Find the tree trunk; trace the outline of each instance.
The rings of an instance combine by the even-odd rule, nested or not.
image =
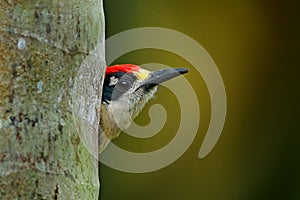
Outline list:
[[[32,1],[0,0],[0,7],[0,199],[98,199],[99,186],[98,175],[98,146],[97,142],[102,84],[105,69],[104,52],[104,18],[101,0],[79,1],[81,0],[55,1],[30,0]]]

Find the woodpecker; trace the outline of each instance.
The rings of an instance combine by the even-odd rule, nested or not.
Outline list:
[[[103,87],[102,96],[100,125],[99,148],[99,154],[103,151],[109,143],[112,140],[119,136],[121,131],[129,127],[132,121],[139,113],[148,101],[152,98],[157,91],[159,84],[188,72],[187,68],[176,68],[164,69],[156,71],[149,71],[133,64],[120,64],[118,65],[108,66],[106,70]]]

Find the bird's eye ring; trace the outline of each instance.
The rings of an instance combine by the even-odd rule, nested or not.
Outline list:
[[[131,81],[130,77],[126,76],[124,77],[122,77],[118,82],[116,85],[115,89],[119,90],[118,91],[118,92],[123,93],[125,93],[132,85],[132,79]]]

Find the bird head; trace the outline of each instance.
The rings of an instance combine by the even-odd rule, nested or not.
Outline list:
[[[154,97],[157,90],[158,85],[164,82],[180,75],[188,72],[188,70],[184,68],[172,68],[153,71],[149,71],[133,64],[121,64],[107,67],[104,80],[102,97],[101,116],[100,126],[107,137],[111,140],[118,136],[120,129],[125,129],[129,127],[133,118],[135,118],[149,100]]]

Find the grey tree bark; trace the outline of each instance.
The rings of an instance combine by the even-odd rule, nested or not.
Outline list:
[[[100,98],[105,67],[104,54],[104,17],[102,5],[102,0],[96,0],[82,1],[78,0],[58,1],[30,0],[32,1],[0,0],[0,7],[0,199],[98,199],[99,188],[98,173],[98,130],[100,115]]]

